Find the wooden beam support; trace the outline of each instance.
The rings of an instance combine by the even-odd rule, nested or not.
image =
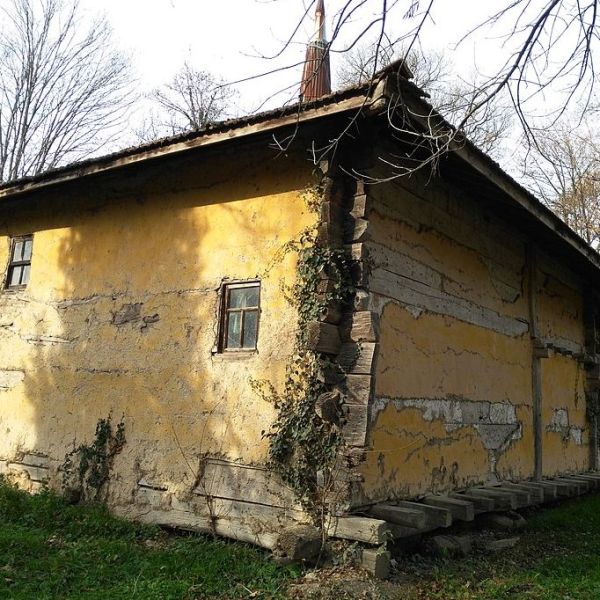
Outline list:
[[[573,480],[567,477],[560,477],[553,480],[555,481],[565,483],[572,486],[575,490],[575,495],[581,495],[585,493],[589,490],[590,486],[587,482]]]
[[[426,513],[420,510],[416,510],[411,508],[403,508],[398,506],[387,504],[375,504],[369,511],[373,517],[384,520],[391,523],[420,530],[425,530],[428,526],[428,519]]]
[[[488,489],[503,491],[514,494],[516,496],[518,505],[517,508],[522,508],[530,506],[535,503],[532,502],[531,493],[527,490],[522,489],[505,484],[501,484],[497,486],[492,486]]]
[[[390,525],[382,520],[359,516],[342,516],[331,519],[328,529],[328,533],[330,537],[341,539],[346,539],[376,545],[380,545],[390,540],[392,536]]]
[[[502,487],[511,490],[526,492],[530,495],[530,504],[536,504],[543,503],[545,498],[544,493],[544,489],[541,487],[531,485],[526,482],[522,483],[503,482]]]
[[[449,510],[445,508],[431,506],[416,502],[400,501],[396,504],[402,508],[411,509],[421,511],[426,515],[427,521],[427,527],[434,529],[440,527],[448,527],[452,525],[452,516]]]
[[[484,512],[494,511],[496,508],[496,502],[491,498],[473,494],[469,492],[460,493],[452,492],[448,494],[449,498],[472,502],[475,510],[475,515]]]
[[[557,489],[557,485],[551,483],[547,481],[539,481],[541,482],[534,481],[527,481],[526,483],[529,487],[541,489],[543,492],[545,502],[551,501],[557,499],[559,496]]]
[[[550,483],[556,486],[557,492],[557,496],[560,498],[566,498],[576,496],[578,491],[576,487],[569,482],[565,482],[559,481],[555,479],[543,480],[543,483]]]
[[[341,341],[338,326],[327,323],[316,321],[308,324],[307,343],[309,348],[317,352],[321,352],[326,354],[335,355],[339,353],[341,348]]]
[[[422,503],[431,506],[444,508],[450,512],[454,520],[473,521],[475,514],[475,507],[473,503],[467,500],[452,498],[446,496],[428,495],[422,499]]]
[[[585,474],[580,474],[576,476],[579,479],[583,479],[591,482],[596,484],[596,488],[600,488],[600,476],[584,473]]]
[[[529,243],[526,249],[526,260],[527,282],[529,313],[529,329],[532,351],[532,387],[533,409],[534,451],[534,479],[538,481],[542,478],[543,471],[542,458],[543,429],[542,420],[542,394],[541,359],[537,352],[540,345],[538,321],[537,294],[538,281],[537,276],[537,250],[533,244]]]
[[[575,481],[581,481],[586,482],[590,485],[590,489],[595,490],[600,488],[600,479],[594,478],[589,478],[584,475],[574,475],[569,477],[569,479],[573,479]]]
[[[489,488],[469,488],[469,493],[473,495],[489,498],[494,500],[497,509],[517,509],[519,505],[516,494],[510,492],[497,490],[493,490]]]

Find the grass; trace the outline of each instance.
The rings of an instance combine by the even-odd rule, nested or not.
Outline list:
[[[69,506],[59,497],[48,492],[30,496],[0,481],[0,599],[131,599],[255,598],[282,598],[288,580],[298,574],[291,568],[279,567],[269,559],[267,554],[249,546],[193,535],[171,536],[157,528],[133,523],[112,517],[101,507]]]
[[[157,528],[133,523],[112,517],[101,507],[70,506],[50,492],[31,496],[0,482],[0,599],[107,599],[284,598],[290,581],[299,574],[296,569],[279,567],[268,558],[267,554],[249,546],[198,536],[169,535]],[[339,572],[336,584],[318,582],[319,598],[396,598],[404,600],[508,600],[519,599],[554,600],[588,600],[600,598],[600,496],[592,495],[529,514],[527,529],[520,533],[521,541],[515,548],[495,554],[476,554],[464,559],[434,558],[417,555],[400,558],[391,582],[354,582],[352,573]]]
[[[391,597],[424,600],[496,600],[500,599],[583,600],[600,598],[600,496],[593,495],[567,502],[557,507],[544,509],[529,515],[527,529],[521,533],[521,540],[514,549],[494,554],[476,554],[461,560],[432,559],[416,556],[401,560]]]

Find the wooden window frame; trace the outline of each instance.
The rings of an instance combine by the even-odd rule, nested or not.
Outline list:
[[[241,281],[228,281],[221,284],[220,291],[220,300],[219,331],[217,351],[220,354],[239,354],[243,353],[248,354],[256,353],[258,349],[258,341],[260,328],[261,304],[261,284],[260,280],[245,280]],[[251,348],[230,348],[226,347],[229,321],[229,314],[232,312],[257,312],[256,341],[256,345]],[[234,289],[248,288],[254,287],[258,288],[258,306],[245,309],[230,309],[228,306],[229,290]],[[240,335],[242,343],[244,338],[244,327],[245,319],[242,315],[241,331]]]
[[[4,289],[8,291],[15,291],[22,290],[26,288],[30,280],[23,284],[11,285],[10,283],[12,276],[13,269],[17,267],[22,267],[29,266],[31,275],[31,268],[33,253],[33,234],[26,234],[28,235],[23,235],[11,237],[10,244]],[[13,260],[15,248],[18,242],[24,242],[26,241],[31,241],[31,255],[29,260]]]

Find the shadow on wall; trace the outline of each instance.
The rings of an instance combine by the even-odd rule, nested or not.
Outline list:
[[[264,151],[254,151],[252,162],[224,153],[205,159],[182,159],[143,170],[63,187],[62,191],[20,200],[21,206],[0,211],[0,236],[35,233],[31,281],[25,291],[0,295],[0,370],[14,375],[0,393],[0,468],[19,478],[23,486],[47,479],[54,488],[63,487],[65,458],[82,445],[91,446],[98,423],[110,417],[113,431],[123,422],[125,442],[114,458],[112,479],[101,491],[110,504],[126,512],[140,485],[167,490],[182,498],[201,483],[205,457],[255,464],[264,462],[268,448],[260,433],[270,425],[274,409],[250,391],[249,377],[281,381],[294,336],[290,329],[296,318],[280,293],[280,282],[294,276],[294,257],[288,256],[261,280],[262,309],[258,353],[230,358],[213,353],[218,327],[218,289],[224,278],[245,279],[260,277],[278,249],[311,221],[295,190],[305,188],[310,175],[307,167],[285,168],[265,158]]]

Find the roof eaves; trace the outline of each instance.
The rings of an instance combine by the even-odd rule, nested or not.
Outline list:
[[[46,171],[34,176],[25,177],[3,183],[0,187],[0,200],[12,196],[91,175],[116,169],[143,161],[172,155],[199,147],[230,141],[243,137],[352,110],[360,109],[368,104],[368,95],[372,93],[374,86],[370,82],[345,89],[310,102],[297,103],[281,108],[212,124],[199,131],[190,132],[156,140],[142,145],[128,148],[106,155],[89,159]]]
[[[553,234],[567,244],[595,268],[600,278],[600,254],[533,194],[510,175],[493,159],[466,138],[450,142],[450,150],[503,192]],[[409,98],[417,105],[411,112],[411,119],[427,129],[430,125],[429,120],[434,119],[445,128],[455,129],[430,103],[425,100],[425,96],[419,88],[410,82],[402,80],[400,87],[404,102]]]

